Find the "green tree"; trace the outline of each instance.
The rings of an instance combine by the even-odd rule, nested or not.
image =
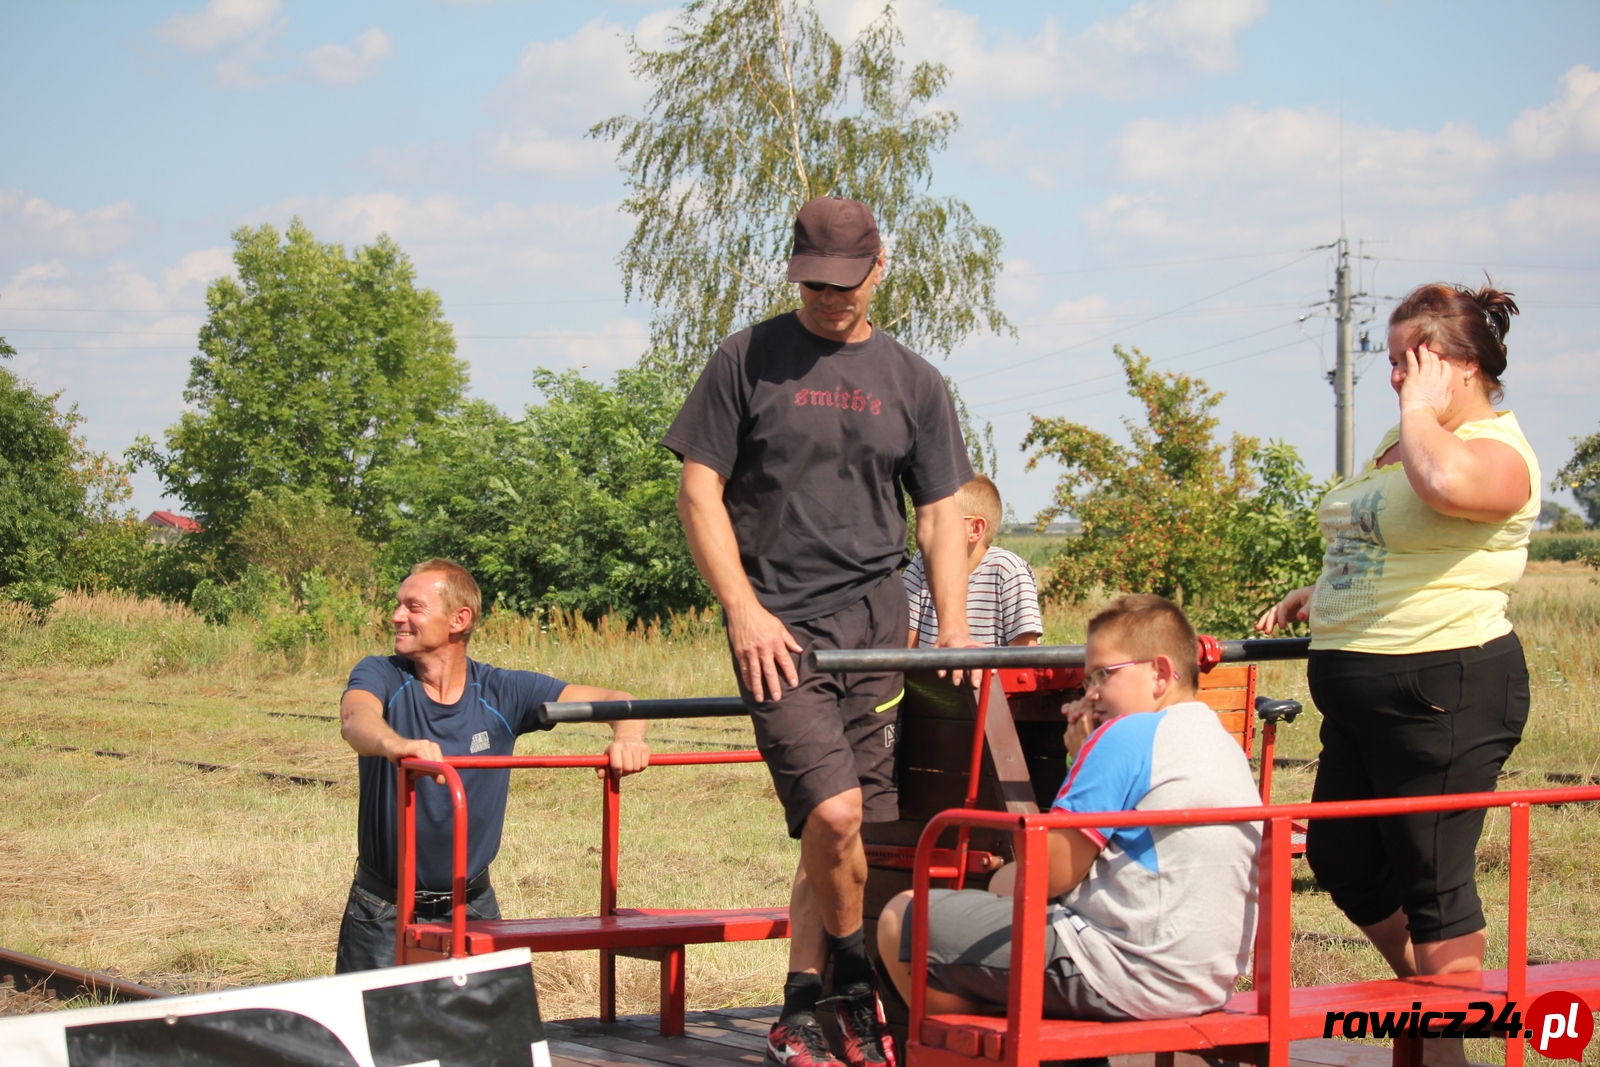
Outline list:
[[[620,260],[627,295],[640,295],[655,305],[651,341],[685,379],[692,378],[726,334],[796,306],[784,272],[795,213],[810,198],[835,194],[861,200],[873,208],[889,250],[889,270],[873,301],[872,320],[916,350],[948,352],[979,328],[1002,333],[1011,327],[995,304],[994,284],[1001,267],[1001,238],[957,198],[931,196],[932,161],[959,124],[954,113],[929,108],[948,80],[946,67],[922,62],[907,70],[896,54],[903,43],[890,6],[846,48],[828,34],[808,0],[697,0],[685,7],[665,49],[651,52],[630,39],[634,73],[654,87],[644,117],[616,116],[594,126],[590,135],[616,140],[629,191],[623,207],[637,222]]]
[[[1097,590],[1158,593],[1183,604],[1199,625],[1229,633],[1241,633],[1261,608],[1289,589],[1314,579],[1321,562],[1321,544],[1313,508],[1322,490],[1313,486],[1293,448],[1277,442],[1263,449],[1255,439],[1235,434],[1227,447],[1213,440],[1217,421],[1211,413],[1224,396],[1185,374],[1151,372],[1148,356],[1118,347],[1114,351],[1123,366],[1129,391],[1145,408],[1145,424],[1124,420],[1131,440],[1127,446],[1078,423],[1036,417],[1022,447],[1034,449],[1027,468],[1052,458],[1064,468],[1051,506],[1037,516],[1040,527],[1067,512],[1077,516],[1082,530],[1052,558],[1044,595],[1080,602]]]
[[[195,409],[166,431],[164,452],[146,438],[130,450],[130,457],[155,468],[166,489],[205,525],[204,541],[215,550],[226,542],[250,508],[251,494],[283,486],[324,491],[330,503],[351,512],[369,535],[380,534],[385,511],[373,476],[411,447],[419,430],[458,407],[467,375],[436,293],[414,286],[415,272],[406,255],[387,236],[348,255],[340,245],[319,243],[297,217],[282,238],[271,225],[234,231],[236,278],[222,277],[207,288],[208,313],[184,396]]]
[[[1541,509],[1536,522],[1555,533],[1564,534],[1581,533],[1585,527],[1584,518],[1554,500],[1546,499],[1541,502]]]
[[[595,618],[606,613],[642,621],[709,606],[712,602],[689,553],[676,512],[678,462],[657,443],[684,401],[673,369],[649,360],[642,367],[621,371],[610,386],[540,369],[534,379],[546,398],[515,420],[478,401],[429,430],[424,447],[386,475],[386,488],[395,502],[390,522],[395,533],[385,552],[393,578],[417,561],[437,555],[455,559],[473,571],[489,603],[520,612],[558,609]]]
[[[128,471],[90,449],[74,431],[82,420],[75,409],[58,410],[59,394],[43,395],[10,371],[0,368],[0,597],[22,601],[43,614],[68,585],[97,585],[96,565],[104,565],[116,550],[137,550],[143,535],[130,530],[125,515],[117,514],[117,506],[128,497]],[[0,337],[0,358],[9,358],[17,352]]]
[[[1600,431],[1581,439],[1574,437],[1575,447],[1574,454],[1556,474],[1551,488],[1569,488],[1580,505],[1584,510],[1590,527],[1600,527]]]
[[[1278,440],[1256,449],[1249,457],[1250,472],[1260,488],[1236,501],[1228,519],[1225,552],[1230,569],[1227,592],[1200,606],[1198,622],[1228,636],[1245,636],[1261,613],[1288,591],[1315,582],[1321,571],[1325,548],[1316,507],[1333,482],[1314,484],[1295,448]]]

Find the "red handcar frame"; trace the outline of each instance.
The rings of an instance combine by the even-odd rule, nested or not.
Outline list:
[[[1026,815],[966,810],[944,811],[930,820],[919,842],[915,867],[908,1067],[952,1067],[986,1061],[1031,1066],[1043,1059],[1078,1058],[1129,1053],[1213,1050],[1269,1067],[1287,1067],[1291,1040],[1323,1036],[1325,1011],[1360,1010],[1421,1000],[1430,1008],[1460,1008],[1470,1000],[1525,1002],[1531,996],[1557,988],[1592,997],[1600,987],[1600,961],[1529,966],[1527,959],[1528,858],[1531,805],[1600,802],[1600,786],[1348,802],[1166,811]],[[1236,995],[1225,1009],[1197,1017],[1112,1023],[1043,1019],[1044,938],[1027,936],[1014,943],[1007,1016],[927,1015],[927,894],[933,879],[956,881],[959,871],[934,863],[933,843],[949,826],[1012,831],[1018,865],[1013,924],[1016,930],[1043,930],[1048,900],[1048,834],[1055,828],[1200,825],[1259,821],[1265,826],[1258,864],[1260,895],[1253,992]],[[1292,821],[1490,808],[1510,808],[1510,889],[1506,970],[1292,990],[1290,969]],[[1395,1065],[1420,1065],[1421,1041],[1395,1040]],[[1506,1041],[1506,1067],[1523,1067],[1523,1038],[1517,1034]]]

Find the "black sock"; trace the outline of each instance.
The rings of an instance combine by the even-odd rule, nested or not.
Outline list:
[[[863,926],[852,933],[839,937],[827,934],[827,942],[831,954],[833,969],[833,986],[836,994],[861,992],[860,986],[865,985],[869,987],[875,985],[875,974],[870,960],[866,953]]]
[[[797,1015],[814,1013],[822,991],[822,981],[820,975],[806,972],[789,972],[784,987],[784,1002],[780,1017],[780,1022],[787,1022]]]

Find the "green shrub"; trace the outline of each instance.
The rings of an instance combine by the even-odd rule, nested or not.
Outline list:
[[[1555,535],[1536,535],[1531,540],[1528,551],[1529,562],[1553,561],[1568,562],[1579,561],[1585,553],[1600,550],[1600,534],[1578,535],[1559,534]]]
[[[289,592],[283,580],[271,571],[251,564],[238,581],[227,584],[208,577],[197,583],[190,598],[190,609],[213,625],[225,625],[246,619],[263,620],[275,611],[288,610],[290,603]]]

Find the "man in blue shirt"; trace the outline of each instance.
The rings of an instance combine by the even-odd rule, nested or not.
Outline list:
[[[359,756],[358,865],[340,930],[336,974],[394,965],[397,873],[396,764],[406,758],[437,760],[446,755],[512,755],[518,735],[549,727],[540,723],[536,709],[547,700],[631,700],[627,692],[564,683],[536,672],[505,670],[469,659],[466,646],[481,616],[481,593],[470,573],[452,561],[435,559],[416,565],[400,587],[394,614],[395,656],[364,658],[353,670],[340,706],[341,734]],[[469,807],[467,915],[474,919],[500,918],[488,869],[500,845],[511,771],[479,769],[461,773]],[[450,916],[453,811],[442,779],[424,780],[417,788],[417,917],[424,919]],[[612,770],[629,775],[648,766],[647,722],[636,720],[613,723],[613,740],[606,750]]]

